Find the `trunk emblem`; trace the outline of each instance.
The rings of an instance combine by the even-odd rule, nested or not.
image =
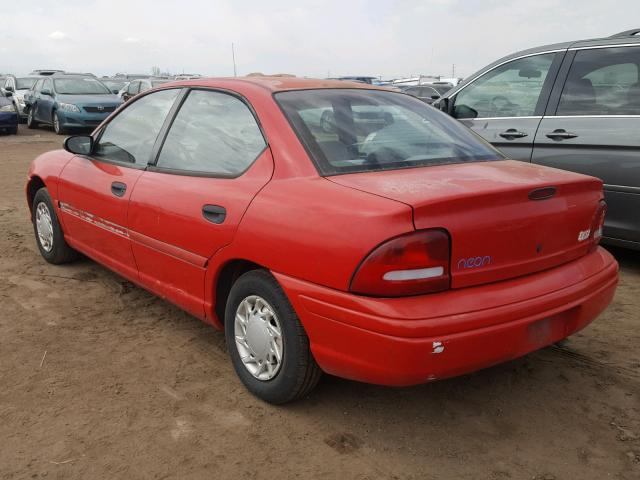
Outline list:
[[[542,200],[550,198],[554,196],[556,192],[557,188],[552,186],[550,187],[546,187],[535,189],[529,192],[528,197],[531,200]]]

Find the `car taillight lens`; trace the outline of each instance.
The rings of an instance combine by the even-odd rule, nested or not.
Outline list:
[[[590,251],[595,250],[599,244],[600,240],[602,236],[602,232],[607,208],[606,202],[604,200],[600,200],[599,204],[593,219],[591,227],[591,242]]]
[[[445,290],[450,287],[450,238],[448,233],[441,229],[427,229],[394,238],[382,244],[372,251],[362,262],[355,272],[350,285],[350,291],[354,293],[373,296],[392,297],[426,294]]]

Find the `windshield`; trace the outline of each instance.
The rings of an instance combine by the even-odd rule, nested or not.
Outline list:
[[[37,80],[36,78],[17,78],[16,81],[16,90],[24,90],[31,89],[31,88]]]
[[[452,86],[448,85],[431,85],[431,87],[435,89],[441,95],[451,90]]]
[[[151,82],[153,87],[156,87],[163,84],[170,82],[170,80],[155,80]]]
[[[108,88],[104,86],[101,82],[93,78],[85,77],[87,78],[72,78],[54,79],[55,91],[59,94],[79,95],[86,94],[111,94]]]
[[[497,160],[503,159],[502,155],[490,145],[457,121],[416,99],[404,94],[384,91],[357,89],[319,89],[313,90],[279,92],[275,97],[303,144],[307,149],[322,175],[415,167],[451,163]]]

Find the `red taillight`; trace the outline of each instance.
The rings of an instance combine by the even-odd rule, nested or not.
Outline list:
[[[591,242],[590,251],[595,250],[599,244],[600,240],[602,236],[602,231],[604,223],[607,207],[605,200],[600,200],[598,207],[594,216],[591,227]]]
[[[431,293],[448,289],[450,285],[449,265],[450,261],[450,238],[448,233],[441,229],[429,229],[408,234],[391,239],[374,249],[363,261],[357,269],[351,281],[350,290],[354,293],[373,296],[394,297]]]

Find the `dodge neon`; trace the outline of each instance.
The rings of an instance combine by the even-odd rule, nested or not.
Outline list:
[[[90,136],[67,137],[64,149],[45,153],[34,160],[28,172],[26,192],[38,249],[46,261],[62,265],[82,253],[224,332],[231,360],[240,379],[253,394],[271,403],[284,403],[308,395],[323,372],[353,380],[391,386],[408,386],[459,375],[510,360],[554,343],[584,328],[608,306],[616,289],[619,268],[612,256],[598,245],[606,209],[600,179],[508,159],[463,125],[411,96],[360,83],[275,77],[200,79],[170,83],[137,96],[106,119]]]

